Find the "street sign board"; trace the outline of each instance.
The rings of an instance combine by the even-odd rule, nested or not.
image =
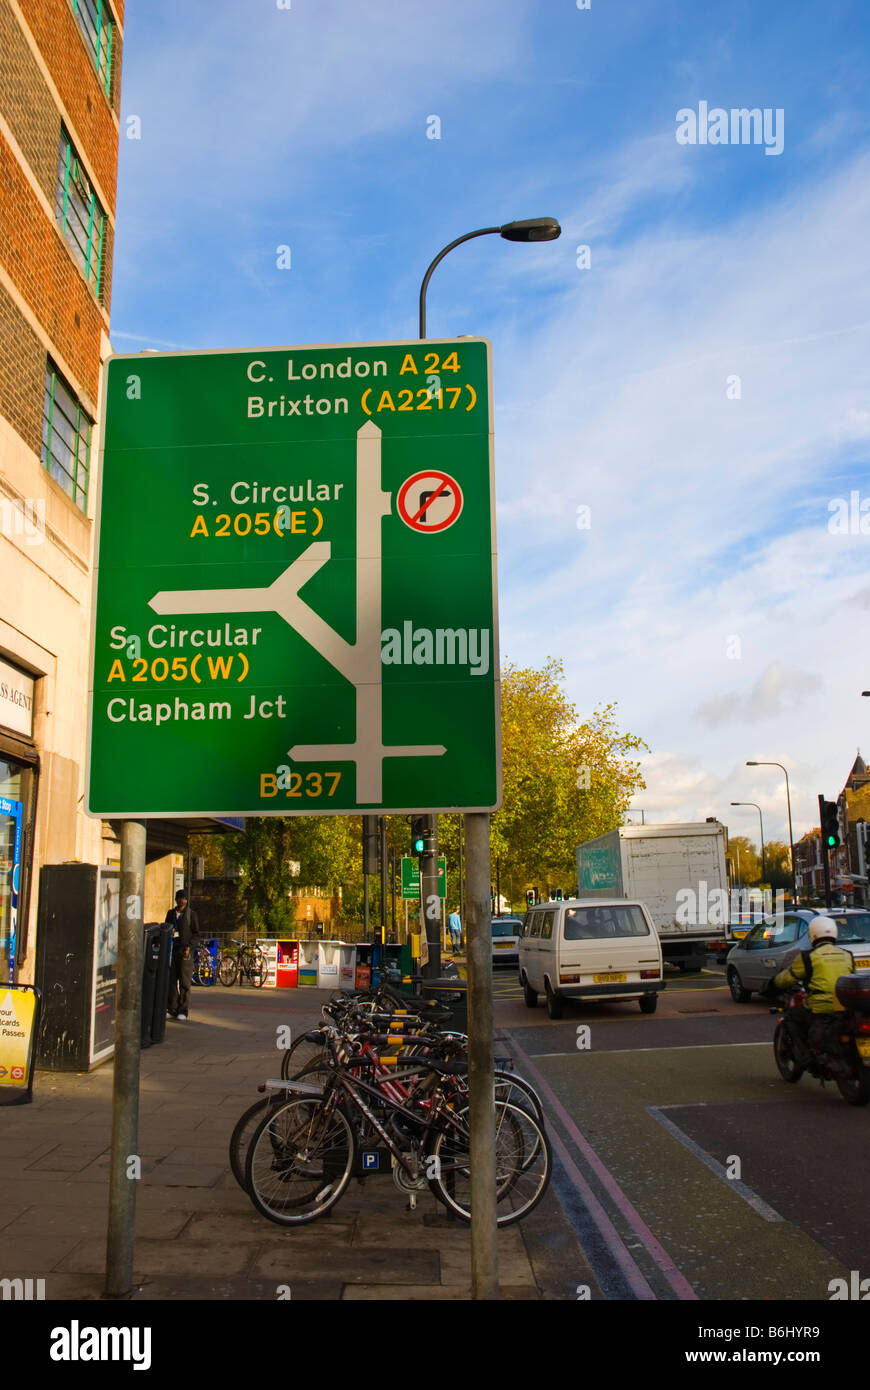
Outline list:
[[[420,894],[420,882],[419,861],[411,857],[402,857],[401,864],[401,895],[403,899],[419,900]],[[438,894],[441,899],[446,898],[446,858],[439,856],[438,863],[439,886]]]
[[[100,817],[290,815],[497,809],[501,799],[490,344],[471,338],[354,345],[113,356],[106,365],[91,660],[88,810]]]

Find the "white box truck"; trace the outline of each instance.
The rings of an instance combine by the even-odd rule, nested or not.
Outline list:
[[[727,827],[713,818],[704,822],[623,826],[577,847],[578,899],[623,897],[642,901],[649,910],[660,937],[665,960],[688,972],[701,970],[709,953],[717,955],[725,950],[730,913],[726,861]]]

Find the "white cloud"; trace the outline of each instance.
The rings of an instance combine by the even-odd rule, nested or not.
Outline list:
[[[808,764],[806,785],[794,787],[795,818],[812,824],[816,790],[839,791],[869,721],[857,693],[870,685],[867,633],[862,618],[870,537],[834,537],[827,531],[828,501],[857,487],[870,491],[866,381],[870,311],[865,263],[870,194],[870,159],[861,155],[822,181],[702,232],[665,222],[598,255],[547,323],[497,362],[502,404],[496,418],[501,568],[502,651],[526,665],[552,650],[565,654],[570,696],[584,709],[603,699],[618,699],[622,722],[659,753],[712,773],[721,799],[704,813],[722,815],[739,793],[722,781],[752,753],[746,735],[778,747],[787,766]],[[666,797],[675,812],[701,809],[688,789]],[[784,836],[784,798],[772,796],[773,833]],[[592,529],[577,530],[576,507],[592,507]],[[742,399],[726,398],[726,377],[741,377]],[[737,636],[740,655],[729,657],[728,639]]]

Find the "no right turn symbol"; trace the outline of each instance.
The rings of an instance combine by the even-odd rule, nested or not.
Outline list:
[[[454,478],[441,471],[418,472],[406,480],[398,493],[397,504],[398,514],[406,525],[419,533],[435,533],[445,530],[457,520],[463,508],[463,496],[461,488]]]

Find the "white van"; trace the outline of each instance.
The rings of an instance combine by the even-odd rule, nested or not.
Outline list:
[[[592,1001],[638,999],[642,1013],[654,1013],[659,992],[664,989],[662,948],[651,916],[643,902],[621,899],[578,899],[538,904],[527,912],[519,945],[519,975],[527,1007],[536,1008],[540,992],[545,995],[549,1018],[561,1018],[564,998]]]

